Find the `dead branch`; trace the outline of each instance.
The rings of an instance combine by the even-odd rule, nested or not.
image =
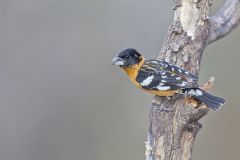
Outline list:
[[[209,35],[207,41],[208,45],[209,44],[225,36],[237,27],[240,23],[240,0],[227,0],[221,10],[215,14],[217,15],[212,16],[210,22]]]

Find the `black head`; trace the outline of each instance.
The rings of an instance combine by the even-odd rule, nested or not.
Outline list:
[[[112,63],[113,65],[117,65],[121,67],[129,67],[139,63],[143,58],[141,54],[139,53],[134,49],[128,48],[130,49],[126,49],[121,52],[116,56],[113,58]]]

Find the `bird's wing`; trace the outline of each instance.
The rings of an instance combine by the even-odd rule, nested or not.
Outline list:
[[[144,89],[159,90],[174,90],[178,89],[189,88],[198,87],[198,86],[197,82],[198,78],[190,73],[176,66],[170,64],[164,61],[154,60],[147,60],[142,66],[140,70],[139,71],[137,78],[136,76],[136,80]]]
[[[189,72],[182,69],[163,60],[151,60],[151,59],[145,62],[147,63],[145,64],[150,63],[148,64],[154,68],[157,68],[165,70],[166,72],[170,72],[171,73],[176,74],[185,78],[186,79],[190,80],[188,81],[193,81],[197,82],[199,77],[195,76]]]

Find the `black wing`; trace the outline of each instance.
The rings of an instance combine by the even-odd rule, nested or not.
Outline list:
[[[139,71],[138,75],[136,78],[137,82],[145,89],[160,90],[174,90],[178,89],[189,88],[198,87],[198,86],[197,82],[198,78],[190,73],[176,66],[170,64],[164,61],[158,60],[147,60],[143,65]]]
[[[198,77],[196,76],[195,76],[189,72],[182,69],[165,61],[161,60],[153,60],[151,59],[146,61],[146,64],[148,64],[154,68],[157,68],[165,70],[167,72],[173,73],[183,77],[191,81],[195,81],[196,82],[198,81]]]

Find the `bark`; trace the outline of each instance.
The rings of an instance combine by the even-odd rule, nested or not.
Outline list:
[[[225,4],[222,8],[217,14],[212,17],[211,16],[211,21],[210,25],[209,34],[207,42],[208,44],[217,40],[223,37],[237,27],[240,23],[240,0],[227,0]]]
[[[224,36],[239,25],[239,20],[240,0],[228,0],[220,11],[211,18],[209,17],[210,9],[212,4],[212,0],[175,0],[175,4],[174,11],[175,9],[174,19],[170,26],[166,37],[158,58],[163,59],[169,62],[187,70],[196,75],[198,75],[203,51],[207,44],[212,42]],[[201,128],[201,124],[197,121],[208,113],[209,109],[202,105],[198,105],[190,98],[186,98],[179,96],[175,96],[168,98],[155,96],[153,100],[149,116],[150,120],[148,134],[148,138],[146,144],[146,160],[186,160],[191,159],[193,144],[197,134]],[[212,79],[202,88],[207,89],[213,84],[213,79]],[[227,7],[234,8],[233,11]]]

